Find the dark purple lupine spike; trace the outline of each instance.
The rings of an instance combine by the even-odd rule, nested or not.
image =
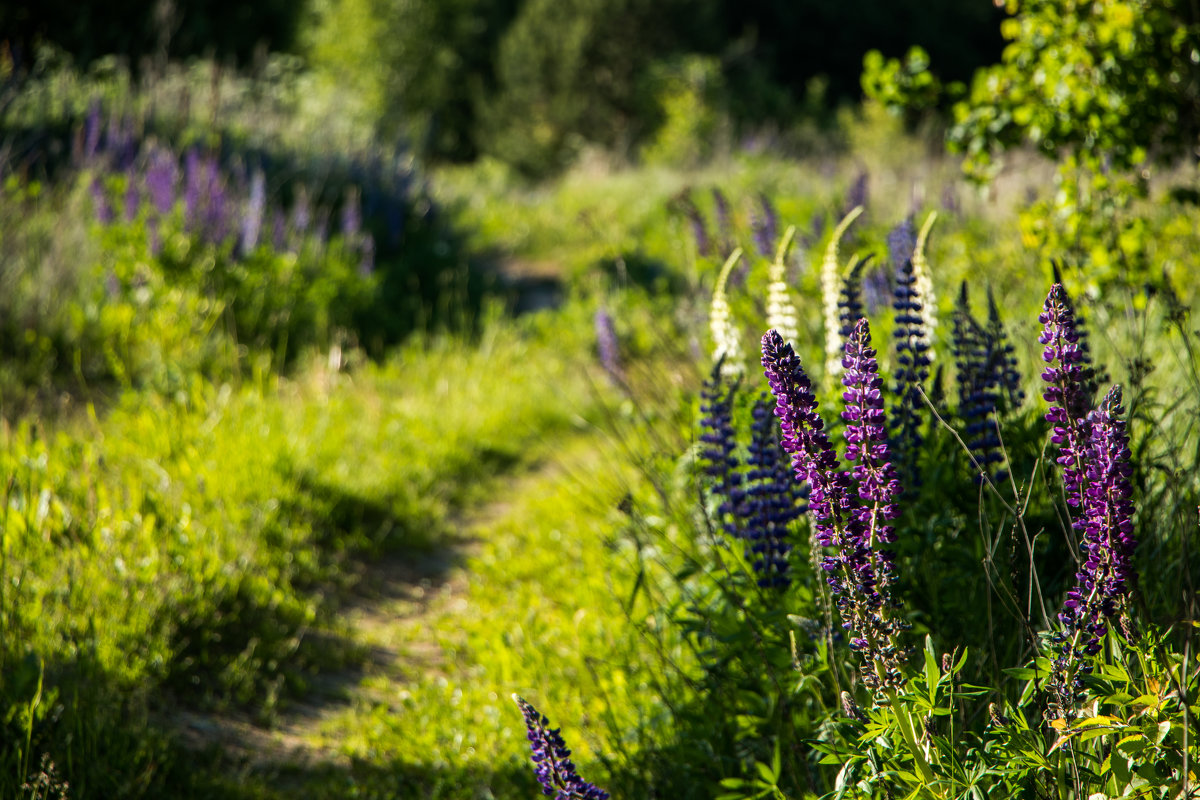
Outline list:
[[[186,229],[191,230],[198,224],[201,207],[203,188],[201,158],[199,152],[193,147],[185,154],[184,169],[184,223]]]
[[[898,687],[904,681],[900,668],[904,655],[895,638],[905,625],[890,613],[893,609],[887,582],[880,582],[876,566],[887,559],[871,548],[872,540],[858,496],[846,472],[840,470],[818,413],[810,381],[791,347],[772,329],[762,339],[762,363],[776,401],[775,413],[780,422],[782,448],[789,453],[796,477],[810,484],[809,506],[816,543],[833,550],[821,563],[835,596],[844,627],[849,630],[850,647],[860,653],[865,663],[861,674],[867,685],[876,690]],[[867,367],[856,345],[851,362]]]
[[[1093,405],[1100,386],[1108,381],[1107,373],[1094,364],[1090,349],[1090,336],[1085,320],[1065,287],[1060,264],[1056,261],[1051,261],[1053,282],[1063,286],[1063,304],[1073,313],[1078,348],[1081,355],[1081,382],[1087,401],[1089,410]]]
[[[918,483],[917,456],[923,440],[921,429],[923,414],[922,386],[929,376],[929,336],[922,313],[924,300],[918,290],[910,250],[908,257],[896,267],[892,305],[895,312],[895,326],[893,336],[895,342],[896,380],[895,399],[892,411],[890,440],[897,465],[906,483],[913,487]],[[896,257],[907,250],[900,240],[900,236],[907,236],[901,226],[896,234]]]
[[[958,384],[958,413],[962,420],[964,440],[974,459],[979,471],[975,475],[976,482],[984,482],[989,477],[996,480],[1006,476],[1001,469],[993,473],[993,465],[1003,460],[996,424],[999,379],[994,368],[996,365],[989,333],[971,314],[967,283],[963,281],[953,317],[953,349],[956,360]]]
[[[848,214],[856,207],[867,207],[869,195],[869,173],[861,168],[848,188],[845,202],[840,216],[844,218]]]
[[[915,250],[917,239],[917,234],[911,214],[897,224],[887,235],[886,239],[891,267],[897,273],[903,269],[906,262],[910,262]]]
[[[881,265],[875,264],[865,270],[862,279],[862,297],[867,317],[876,314],[880,307],[889,302],[893,290],[889,278],[887,270]]]
[[[987,334],[990,348],[989,361],[992,365],[996,383],[1006,410],[1015,410],[1023,404],[1026,395],[1021,387],[1022,382],[1013,345],[1009,342],[991,286],[989,286],[987,294],[989,311],[988,316]]]
[[[740,536],[736,513],[744,501],[736,449],[736,436],[732,418],[733,400],[739,382],[730,384],[725,381],[721,371],[723,360],[718,359],[701,390],[701,414],[698,459],[708,477],[710,490],[719,503],[716,512],[718,526],[731,540]]]
[[[101,103],[97,100],[93,100],[89,106],[84,125],[84,140],[82,156],[85,164],[90,164],[96,156],[98,151],[101,137],[101,120],[102,114]]]
[[[612,379],[618,383],[624,383],[624,374],[620,363],[619,344],[613,319],[610,313],[605,308],[598,308],[594,316],[594,326],[600,363]]]
[[[839,292],[838,302],[840,326],[839,333],[843,342],[847,340],[858,321],[864,318],[862,283],[863,271],[871,259],[869,258],[856,260],[849,268],[844,277]]]
[[[358,270],[361,277],[367,278],[373,273],[375,264],[375,243],[374,238],[369,232],[363,236],[360,248],[360,260]]]
[[[103,183],[99,177],[94,177],[90,184],[90,191],[93,202],[93,210],[98,221],[103,225],[107,225],[112,223],[114,219],[114,213]]]
[[[718,235],[720,239],[719,246],[722,253],[732,251],[732,227],[730,205],[726,197],[719,187],[713,187],[711,193],[713,198]]]
[[[757,398],[752,410],[751,439],[749,444],[743,486],[744,501],[739,510],[742,533],[746,540],[746,555],[758,577],[759,587],[785,589],[790,583],[788,555],[792,549],[790,524],[808,509],[803,501],[808,495],[807,487],[793,479],[786,454],[779,441],[778,428],[774,423],[769,396],[764,393]]]
[[[865,318],[859,320],[847,341],[843,360],[844,410],[846,449],[845,458],[853,464],[852,474],[857,484],[861,507],[858,512],[868,550],[875,556],[875,569],[880,581],[886,584],[891,579],[891,558],[881,554],[877,544],[889,544],[895,540],[893,527],[886,523],[899,515],[894,501],[900,493],[900,486],[891,463],[887,458],[886,421],[882,396],[882,380],[879,374],[875,350],[871,347],[869,323]]]
[[[1038,341],[1045,346],[1042,356],[1047,365],[1041,376],[1047,385],[1042,396],[1051,405],[1044,418],[1054,426],[1051,441],[1060,448],[1056,461],[1062,466],[1062,476],[1067,502],[1074,509],[1082,509],[1085,482],[1085,448],[1089,435],[1088,415],[1090,402],[1084,383],[1083,355],[1079,347],[1074,315],[1062,285],[1055,283],[1048,294],[1039,321],[1044,327]],[[1077,510],[1072,512],[1072,527],[1081,531],[1084,523],[1082,514]]]
[[[175,157],[167,150],[157,149],[152,153],[145,175],[145,184],[155,210],[160,216],[170,213],[175,204],[179,170]]]
[[[542,788],[543,795],[560,800],[606,800],[610,797],[607,792],[584,780],[579,776],[571,759],[571,752],[566,746],[559,729],[549,727],[550,721],[522,698],[514,694],[513,698],[522,712],[531,749],[531,758],[537,779]]]
[[[1077,584],[1068,593],[1059,616],[1063,628],[1056,637],[1061,649],[1054,663],[1055,672],[1052,684],[1060,710],[1070,717],[1081,686],[1079,675],[1091,671],[1087,658],[1098,653],[1110,620],[1121,612],[1127,604],[1134,576],[1132,561],[1136,544],[1133,533],[1130,475],[1130,453],[1119,386],[1113,386],[1097,408],[1088,414],[1088,438],[1086,446],[1087,480],[1083,504],[1084,534],[1082,545],[1084,559],[1076,576]]]
[[[753,216],[753,236],[756,248],[760,256],[767,258],[773,257],[775,244],[778,240],[778,213],[769,197],[764,193],[759,193],[758,198],[759,212]]]

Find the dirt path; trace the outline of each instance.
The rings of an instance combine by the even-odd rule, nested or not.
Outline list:
[[[326,767],[347,768],[351,765],[339,733],[358,723],[356,715],[363,708],[400,717],[403,703],[418,678],[464,669],[447,655],[437,633],[455,628],[454,620],[470,612],[472,564],[495,529],[527,499],[539,497],[579,468],[571,454],[595,449],[595,434],[575,434],[570,445],[555,449],[556,456],[524,467],[499,479],[487,502],[463,511],[455,527],[460,535],[446,550],[431,553],[391,555],[362,565],[362,573],[338,617],[346,637],[365,648],[366,658],[360,669],[317,676],[303,698],[289,700],[269,727],[241,715],[185,713],[178,720],[185,740],[200,747],[217,743],[235,760],[247,766],[250,772],[264,775],[301,774]]]

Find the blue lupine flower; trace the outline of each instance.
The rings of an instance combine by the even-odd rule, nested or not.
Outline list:
[[[522,712],[526,726],[536,777],[541,785],[543,795],[560,800],[606,800],[610,797],[607,792],[585,781],[579,776],[571,759],[571,752],[566,746],[558,729],[549,727],[549,720],[522,698],[514,694],[513,698]]]

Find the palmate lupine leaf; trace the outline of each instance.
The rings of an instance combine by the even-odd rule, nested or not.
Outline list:
[[[859,205],[851,209],[836,226],[825,248],[821,271],[821,282],[825,331],[826,375],[832,377],[840,373],[843,344],[840,319],[839,294],[842,287],[842,279],[839,248],[841,239],[850,226],[863,212],[863,207]]]

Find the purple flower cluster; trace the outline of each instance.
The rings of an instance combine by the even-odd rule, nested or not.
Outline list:
[[[605,308],[598,308],[594,316],[594,326],[597,343],[598,354],[602,366],[612,379],[618,383],[624,383],[624,373],[620,364],[619,344],[613,319],[610,313]]]
[[[988,477],[998,481],[1008,474],[1003,470],[992,467],[1003,460],[997,428],[1002,411],[1019,406],[1024,399],[1014,354],[990,288],[988,292],[989,316],[986,326],[976,320],[970,310],[968,285],[964,280],[953,317],[953,349],[956,360],[958,384],[958,413],[964,425],[964,438],[980,470],[976,477],[981,481]]]
[[[1087,417],[1092,402],[1085,383],[1087,365],[1079,343],[1074,314],[1062,285],[1055,283],[1048,294],[1039,321],[1044,327],[1038,341],[1044,345],[1043,358],[1047,365],[1041,376],[1047,385],[1042,396],[1051,405],[1044,418],[1054,426],[1051,441],[1060,448],[1056,460],[1061,466],[1067,503],[1074,509],[1082,509],[1085,480],[1085,449],[1090,427]],[[1072,526],[1080,531],[1084,525],[1081,515],[1075,511]]]
[[[1096,409],[1088,414],[1088,437],[1083,453],[1087,479],[1082,505],[1083,561],[1076,576],[1077,584],[1068,593],[1059,616],[1063,629],[1056,635],[1062,650],[1055,662],[1054,690],[1061,709],[1069,714],[1081,688],[1077,675],[1088,671],[1090,665],[1080,660],[1098,653],[1109,621],[1120,613],[1127,602],[1133,579],[1132,561],[1136,543],[1133,535],[1130,475],[1130,453],[1119,386],[1114,386]]]
[[[745,556],[754,569],[760,587],[782,589],[790,585],[789,553],[792,549],[790,524],[806,511],[807,487],[794,480],[771,417],[770,402],[765,395],[757,399],[752,410],[751,434],[744,465],[737,455],[737,436],[733,421],[733,400],[737,387],[723,382],[718,363],[702,389],[700,446],[698,456],[708,478],[709,490],[719,503],[715,511],[719,527],[729,540],[740,539],[745,543]]]
[[[610,796],[607,792],[584,780],[579,776],[571,759],[571,752],[566,746],[558,729],[549,727],[549,720],[522,698],[514,694],[513,698],[523,714],[531,750],[531,759],[534,765],[536,777],[542,788],[542,794],[560,800],[606,800]]]
[[[911,484],[917,483],[916,456],[923,440],[921,433],[922,415],[921,387],[929,376],[929,336],[922,313],[924,300],[918,290],[912,259],[916,241],[911,220],[906,220],[889,234],[888,244],[895,271],[893,308],[895,313],[896,401],[892,409],[890,442],[906,481]]]
[[[899,668],[904,655],[895,641],[904,624],[895,617],[890,593],[891,559],[881,546],[893,540],[892,528],[885,522],[896,517],[895,499],[900,488],[888,460],[884,431],[880,380],[866,320],[859,321],[848,339],[844,356],[847,456],[855,465],[850,474],[840,469],[817,409],[811,383],[792,348],[772,329],[762,339],[762,364],[776,401],[775,412],[781,427],[783,448],[791,457],[795,477],[809,483],[814,536],[819,545],[834,551],[825,556],[822,566],[833,589],[844,625],[850,632],[850,646],[862,654],[864,682],[876,689],[898,686],[903,681]]]
[[[767,194],[761,193],[757,196],[759,208],[752,218],[753,238],[757,252],[764,258],[771,258],[774,254],[775,245],[779,237],[779,216],[777,211]]]

